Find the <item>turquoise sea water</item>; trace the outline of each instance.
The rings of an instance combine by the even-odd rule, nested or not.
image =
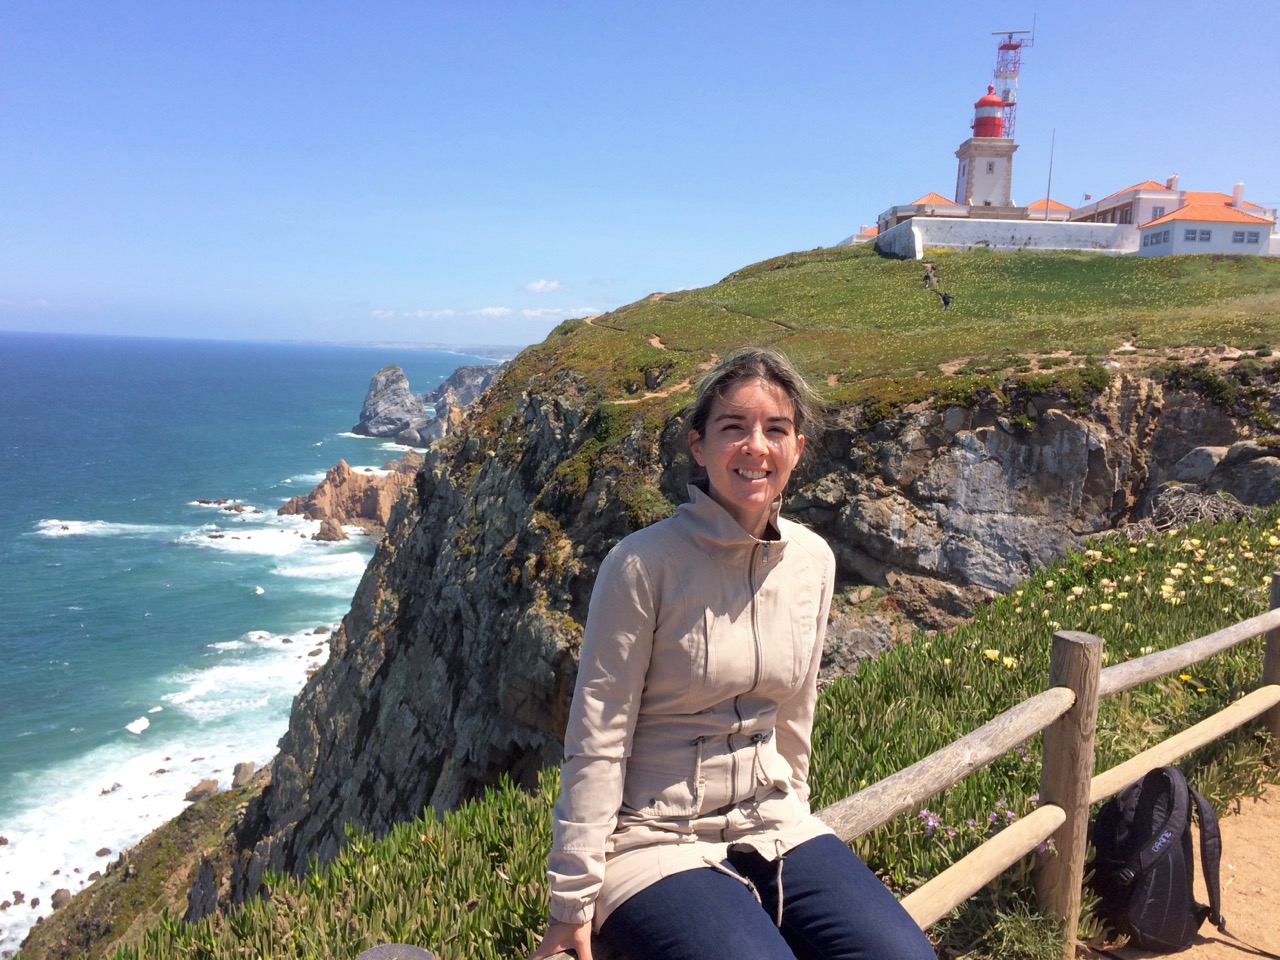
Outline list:
[[[59,887],[78,890],[124,848],[182,809],[185,791],[207,777],[228,786],[236,762],[267,763],[286,727],[291,699],[327,652],[327,634],[342,617],[373,549],[365,537],[334,545],[310,540],[315,522],[275,516],[281,503],[310,489],[341,458],[356,468],[379,468],[403,448],[350,434],[373,372],[391,362],[403,367],[415,392],[426,392],[472,357],[428,349],[130,339],[0,333],[0,837],[0,903],[21,890],[25,902],[0,911],[0,955],[14,950]],[[196,502],[221,498],[244,506],[240,513]]]

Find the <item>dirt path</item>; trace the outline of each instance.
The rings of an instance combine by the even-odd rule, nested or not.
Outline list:
[[[1239,811],[1219,818],[1224,848],[1221,866],[1222,911],[1230,937],[1206,923],[1192,946],[1171,956],[1184,960],[1247,960],[1261,956],[1248,945],[1280,955],[1280,785],[1268,785],[1260,800],[1242,799]],[[1145,960],[1159,955],[1130,947],[1105,952],[1092,951],[1085,955],[1092,958],[1114,957],[1120,960]],[[1198,860],[1195,868],[1197,897],[1203,902],[1207,901]]]

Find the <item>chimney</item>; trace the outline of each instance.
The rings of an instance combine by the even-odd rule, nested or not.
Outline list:
[[[1174,191],[1178,190],[1179,180],[1179,175],[1176,173],[1166,179],[1166,189]]]
[[[1243,182],[1238,182],[1234,185],[1232,197],[1232,207],[1239,209],[1243,208],[1244,200],[1244,186]]]

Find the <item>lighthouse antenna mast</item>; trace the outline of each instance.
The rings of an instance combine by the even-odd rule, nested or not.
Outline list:
[[[998,44],[996,63],[992,82],[1004,102],[1004,137],[1012,139],[1014,135],[1017,103],[1017,88],[1023,48],[1034,46],[1034,30],[1024,30],[996,31],[991,34],[1002,38]]]

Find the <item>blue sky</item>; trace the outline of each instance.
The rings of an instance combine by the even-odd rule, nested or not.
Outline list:
[[[541,339],[561,318],[610,309],[651,293],[710,284],[741,266],[782,253],[837,243],[890,206],[932,191],[953,193],[957,148],[993,70],[998,30],[1037,28],[1022,68],[1012,197],[1023,204],[1045,195],[1053,138],[1053,197],[1068,204],[1178,172],[1183,188],[1228,191],[1240,180],[1255,203],[1280,206],[1280,110],[1275,68],[1280,2],[1101,2],[1003,4],[814,2],[561,2],[222,2],[7,0],[0,6],[0,329],[233,338],[524,344]]]

